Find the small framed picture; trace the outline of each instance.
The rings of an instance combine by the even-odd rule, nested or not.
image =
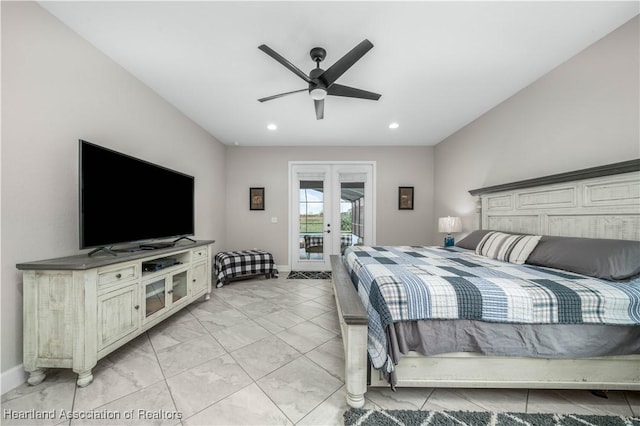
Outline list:
[[[414,187],[399,187],[398,210],[413,210],[414,200]]]
[[[265,187],[250,187],[250,210],[265,210],[265,202],[264,198],[265,194]]]

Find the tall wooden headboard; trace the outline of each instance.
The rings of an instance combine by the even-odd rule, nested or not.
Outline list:
[[[480,228],[530,234],[633,240],[640,240],[640,158],[624,162],[490,187],[469,191],[471,195],[479,196]]]

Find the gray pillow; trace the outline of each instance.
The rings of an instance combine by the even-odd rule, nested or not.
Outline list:
[[[456,242],[456,246],[459,247],[472,250],[475,250],[477,246],[484,236],[488,233],[494,231],[490,230],[477,230],[473,231],[460,241]]]
[[[529,264],[565,270],[597,278],[608,280],[622,281],[631,279],[640,275],[640,241],[636,241],[548,236],[543,236],[525,263]]]

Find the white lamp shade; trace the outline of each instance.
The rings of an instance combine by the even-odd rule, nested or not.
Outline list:
[[[443,217],[439,218],[438,223],[438,231],[442,233],[448,233],[461,232],[462,228],[461,219],[458,217],[453,217],[449,216],[447,217]]]

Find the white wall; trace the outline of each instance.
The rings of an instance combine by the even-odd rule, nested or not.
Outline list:
[[[288,265],[288,213],[289,200],[288,161],[375,161],[377,172],[376,212],[377,226],[376,233],[376,244],[426,244],[432,239],[433,207],[433,147],[228,147],[226,156],[227,162],[227,187],[226,210],[228,219],[226,238],[230,250],[246,249],[255,247],[271,251],[278,265]],[[265,211],[250,211],[248,204],[249,187],[265,187]],[[414,186],[414,210],[398,210],[398,186]],[[271,217],[278,217],[278,224],[271,224]]]
[[[195,176],[196,188],[196,238],[215,239],[222,244],[225,214],[218,201],[225,198],[224,146],[148,88],[33,2],[2,2],[2,241],[1,301],[2,305],[1,372],[13,371],[22,361],[22,275],[15,267],[15,263],[78,254],[78,138],[84,139]]]
[[[640,148],[639,17],[630,21],[440,143],[435,148],[435,216],[458,215],[463,216],[463,232],[474,230],[475,197],[468,195],[468,190],[504,183],[613,163],[640,157]]]

